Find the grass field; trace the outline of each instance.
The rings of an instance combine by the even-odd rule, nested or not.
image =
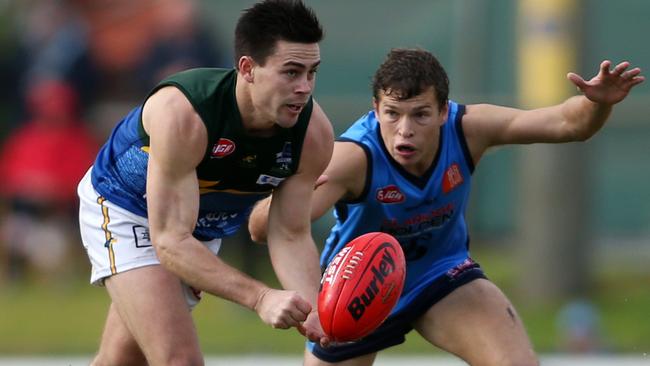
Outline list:
[[[91,354],[96,350],[109,300],[105,290],[87,285],[85,274],[76,280],[61,282],[32,281],[14,286],[4,285],[0,290],[0,355],[42,355]],[[302,337],[294,330],[274,330],[262,324],[255,314],[222,300],[207,296],[194,312],[203,350],[207,354],[251,354],[299,355],[302,350]],[[630,277],[607,274],[597,280],[598,289],[593,300],[602,313],[602,323],[607,349],[614,353],[621,352],[639,356],[650,353],[650,293],[647,282],[634,275]],[[526,324],[536,349],[541,353],[556,352],[558,344],[555,323],[556,314],[561,304],[554,304],[525,308],[518,305],[517,300],[512,298]],[[483,266],[500,270],[490,272],[490,277],[509,294],[513,292],[511,288],[514,276],[502,257],[482,255]],[[405,344],[388,351],[389,355],[436,353],[434,349],[412,332]]]

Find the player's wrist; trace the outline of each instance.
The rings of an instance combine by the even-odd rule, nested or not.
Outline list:
[[[258,291],[255,302],[252,307],[252,310],[259,313],[259,310],[263,301],[266,296],[271,290],[271,288],[267,287],[263,287]]]

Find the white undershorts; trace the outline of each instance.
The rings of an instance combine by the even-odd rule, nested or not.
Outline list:
[[[94,285],[103,286],[104,279],[112,275],[141,267],[153,265],[160,265],[156,252],[150,241],[147,218],[139,216],[112,203],[96,192],[91,183],[91,168],[78,185],[78,193],[80,200],[80,231],[83,244],[86,250],[92,266],[90,283]],[[192,309],[200,301],[200,292],[183,283],[184,298]],[[215,239],[204,243],[216,256],[221,245],[221,239]]]

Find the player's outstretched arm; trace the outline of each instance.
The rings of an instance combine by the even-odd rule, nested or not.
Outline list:
[[[575,73],[567,73],[567,77],[584,95],[571,97],[558,105],[530,110],[524,110],[487,104],[468,105],[463,121],[463,127],[470,151],[476,163],[486,149],[492,146],[508,144],[556,143],[587,140],[600,130],[608,119],[614,105],[625,99],[632,88],[645,80],[639,68],[630,68],[629,62],[623,62],[611,69],[611,61],[602,61],[598,74],[589,80],[585,80]]]

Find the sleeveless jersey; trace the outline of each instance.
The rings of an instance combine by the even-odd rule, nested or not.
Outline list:
[[[248,136],[244,129],[235,97],[236,71],[212,68],[200,68],[180,72],[162,81],[148,96],[164,86],[175,86],[187,97],[207,128],[208,140],[204,157],[196,169],[199,182],[200,196],[199,213],[194,235],[198,240],[208,240],[233,235],[249,215],[253,204],[258,200],[267,196],[285,179],[297,171],[303,143],[313,106],[311,98],[301,113],[296,124],[291,128],[279,128],[275,136],[264,138]],[[97,192],[113,203],[140,216],[147,217],[146,188],[149,137],[144,130],[142,122],[142,105],[131,111],[114,129],[108,140],[99,153],[92,170],[92,183]]]
[[[401,298],[393,310],[393,314],[398,312],[434,280],[469,257],[468,249],[469,239],[464,214],[470,190],[473,163],[466,145],[461,123],[465,106],[450,102],[447,122],[440,127],[439,148],[430,168],[422,177],[417,177],[405,171],[388,153],[380,134],[380,128],[373,110],[357,121],[337,140],[354,142],[366,152],[367,168],[365,187],[360,197],[353,201],[336,203],[334,214],[336,222],[326,242],[321,258],[323,267],[351,240],[364,233],[379,231],[391,234],[399,241],[404,251],[407,263],[406,281]]]

